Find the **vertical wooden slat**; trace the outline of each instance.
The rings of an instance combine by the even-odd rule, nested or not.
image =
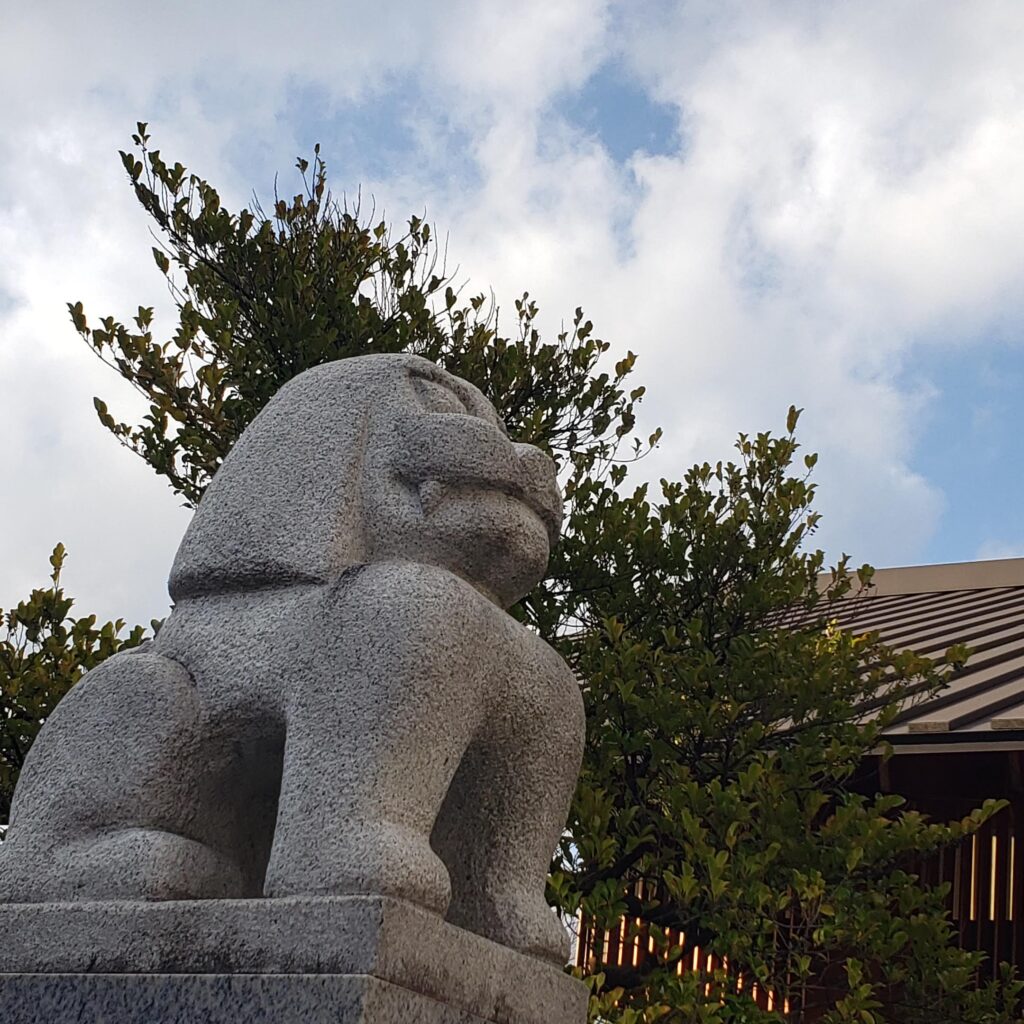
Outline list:
[[[1015,827],[1011,832],[1011,877],[1009,881],[1009,890],[1008,899],[1012,933],[1011,962],[1020,966],[1024,957],[1024,836]]]
[[[990,967],[993,978],[997,976],[999,963],[1008,958],[1012,942],[1011,926],[1008,914],[1008,899],[1011,864],[1010,857],[1010,832],[1007,816],[1000,816],[999,827],[994,831],[994,836],[997,841],[996,860],[996,875],[994,891],[994,931],[992,941]]]
[[[605,931],[604,942],[604,946],[602,958],[602,963],[608,965],[613,965],[618,963],[619,940],[620,928],[616,927]]]
[[[956,850],[944,848],[939,852],[938,875],[939,883],[948,883],[950,887],[950,892],[946,899],[955,908],[954,888],[957,869],[957,861]],[[954,912],[954,919],[957,919]]]
[[[989,910],[991,902],[992,875],[993,865],[991,853],[991,832],[990,823],[974,835],[973,852],[975,859],[975,914],[973,943],[976,950],[985,950],[990,948],[993,930],[992,923],[989,917]]]
[[[950,885],[950,891],[947,898],[952,922],[956,925],[958,933],[958,941],[962,942],[961,926],[962,884],[962,877],[963,843],[959,843],[948,852],[946,867],[947,879]]]
[[[958,925],[958,941],[961,946],[967,948],[972,938],[973,922],[971,918],[972,895],[975,878],[972,855],[973,847],[972,836],[956,846],[954,886],[955,897],[954,912]]]

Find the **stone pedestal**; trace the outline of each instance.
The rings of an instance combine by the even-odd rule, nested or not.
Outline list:
[[[260,1024],[580,1024],[586,1017],[586,988],[550,964],[519,953],[451,925],[412,905],[380,897],[340,897],[336,898],[126,903],[9,904],[0,908],[0,1018],[8,1024]]]

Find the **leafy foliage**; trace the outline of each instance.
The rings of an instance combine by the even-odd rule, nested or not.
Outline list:
[[[591,492],[597,529],[566,541],[589,551],[591,571],[587,617],[562,643],[584,683],[589,728],[584,770],[549,893],[562,907],[593,922],[598,942],[590,967],[593,1017],[608,1021],[751,1022],[783,1019],[778,1012],[760,1011],[749,993],[753,982],[773,993],[777,1011],[788,1006],[790,1020],[953,1023],[1012,1020],[1020,985],[974,987],[980,956],[957,950],[943,908],[943,892],[922,889],[911,869],[913,859],[969,835],[1003,805],[991,801],[962,822],[938,825],[905,808],[899,796],[861,796],[852,785],[855,773],[900,709],[941,689],[968,652],[952,648],[938,668],[925,657],[889,649],[873,634],[855,635],[830,626],[834,603],[871,578],[868,566],[852,575],[845,560],[833,571],[829,587],[818,589],[823,555],[806,551],[817,522],[808,475],[815,457],[795,471],[797,410],[791,410],[786,435],[740,436],[737,463],[695,466],[678,484],[663,481],[660,501],[649,501],[644,487],[623,498],[604,486]],[[624,968],[603,963],[601,941],[625,917],[656,953]],[[680,933],[731,968],[677,973]],[[736,973],[746,978],[746,991],[736,992]]]
[[[83,673],[119,650],[135,647],[143,641],[144,627],[136,626],[122,637],[125,624],[121,619],[98,626],[95,614],[77,618],[71,615],[73,600],[65,596],[60,577],[66,554],[63,545],[57,544],[50,557],[50,586],[33,590],[29,598],[5,613],[0,608],[0,628],[5,628],[5,634],[0,641],[0,825],[7,822],[15,783],[29,748],[43,722],[64,695]]]

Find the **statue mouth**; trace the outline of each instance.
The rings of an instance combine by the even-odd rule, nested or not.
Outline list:
[[[555,506],[544,500],[547,495],[540,495],[517,485],[499,485],[493,482],[481,483],[450,483],[432,479],[421,482],[418,487],[421,506],[425,515],[430,516],[443,504],[445,498],[461,494],[468,496],[483,492],[503,494],[530,512],[540,523],[547,535],[551,546],[555,545],[560,535],[562,517],[560,504]]]
[[[560,507],[556,510],[529,492],[517,490],[505,491],[509,496],[516,500],[536,516],[548,534],[549,542],[552,547],[556,544],[560,534],[562,515]]]

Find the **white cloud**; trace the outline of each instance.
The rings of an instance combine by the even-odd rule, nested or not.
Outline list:
[[[135,400],[74,338],[62,303],[80,297],[90,312],[129,316],[135,305],[163,299],[144,220],[122,179],[116,157],[136,119],[147,119],[163,152],[201,171],[234,203],[266,185],[236,165],[242,141],[284,170],[306,141],[302,126],[283,118],[291,89],[312,83],[332,116],[401,82],[425,114],[418,133],[423,155],[363,185],[396,218],[424,209],[451,238],[451,256],[476,288],[493,287],[504,304],[527,288],[541,300],[548,329],[583,304],[602,336],[641,355],[636,376],[650,387],[644,425],[664,424],[667,439],[643,473],[676,475],[692,461],[726,454],[735,432],[781,426],[789,403],[806,406],[801,436],[821,454],[823,543],[881,564],[914,562],[947,506],[943,495],[912,469],[925,409],[936,398],[903,371],[934,338],[967,343],[993,322],[1024,324],[1024,105],[1024,12],[1017,3],[840,4],[532,2],[517,5],[396,3],[180,4],[173,9],[136,3],[23,5],[2,27],[8,59],[0,73],[0,281],[0,341],[0,422],[9,464],[0,491],[6,545],[0,607],[43,580],[50,545],[62,538],[71,551],[67,582],[85,610],[146,620],[166,607],[160,584],[187,517],[161,481],[113,442],[93,419],[91,395],[115,396],[122,410]],[[678,155],[636,156],[627,168],[551,113],[551,101],[612,59],[626,64],[654,98],[677,108],[683,148]],[[444,118],[463,134],[466,152],[446,154],[424,127]],[[475,180],[445,174],[446,159],[473,162]]]

